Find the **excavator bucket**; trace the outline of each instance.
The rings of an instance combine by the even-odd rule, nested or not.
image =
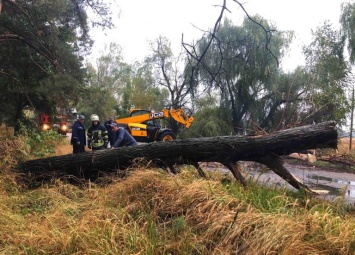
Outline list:
[[[176,121],[183,124],[186,128],[189,128],[192,124],[194,120],[194,118],[192,116],[190,117],[187,116],[185,112],[181,109],[176,109],[178,110],[172,109],[170,110],[170,114],[173,118]]]

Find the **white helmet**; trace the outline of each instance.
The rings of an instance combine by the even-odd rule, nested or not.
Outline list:
[[[95,114],[92,114],[90,117],[91,121],[99,121],[99,116]]]

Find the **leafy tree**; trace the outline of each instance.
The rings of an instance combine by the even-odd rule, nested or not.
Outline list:
[[[154,81],[151,64],[148,60],[139,66],[137,62],[134,71],[134,75],[132,81],[132,89],[134,92],[131,96],[131,104],[137,108],[154,110],[158,111],[164,108],[168,103],[169,92],[166,88],[158,86]]]
[[[342,10],[341,11],[340,21],[342,29],[341,30],[345,39],[348,43],[347,45],[350,56],[350,63],[354,65],[355,59],[355,3],[349,3],[351,2],[347,3],[343,3],[341,6]]]
[[[257,102],[256,100],[257,106],[253,108],[255,110],[250,112],[250,117],[251,129],[255,131],[255,130],[271,132],[272,131],[288,128],[302,122],[303,118],[300,114],[300,110],[307,107],[303,99],[303,95],[305,92],[305,87],[307,87],[309,76],[302,67],[298,67],[294,71],[289,73],[277,72],[270,78],[270,82],[269,93],[261,96]],[[254,123],[258,124],[253,126]]]
[[[194,123],[186,133],[183,137],[209,137],[225,135],[232,135],[233,130],[230,124],[231,120],[230,121],[231,116],[230,109],[223,108],[217,105],[217,98],[211,95],[207,95],[196,100],[196,104],[197,110],[194,116]]]
[[[354,34],[355,28],[355,4],[354,2],[350,3],[343,3],[341,6],[342,10],[341,11],[340,21],[341,25],[341,31],[344,38],[347,43],[347,48],[350,56],[349,60],[352,65],[354,64],[355,60],[355,32]],[[353,92],[352,93],[351,100],[352,109],[348,112],[350,112],[351,125],[350,130],[350,138],[352,138],[352,134],[353,126],[352,128],[353,120],[353,104],[354,106],[353,97]],[[352,91],[355,91],[354,90],[354,86],[353,85]],[[350,142],[350,146],[351,148],[351,144]]]
[[[102,80],[98,80],[99,75],[97,74],[96,70],[93,66],[89,65],[87,66],[88,74],[88,83],[82,96],[76,105],[77,110],[82,114],[86,116],[88,121],[84,124],[90,124],[89,116],[92,114],[97,114],[100,118],[100,122],[104,122],[107,117],[113,115],[113,111],[109,111],[115,106],[115,100],[109,89],[103,84],[99,82]],[[107,107],[111,105],[111,108]]]
[[[15,124],[16,120],[21,119],[24,108],[30,107],[38,111],[53,112],[59,107],[68,107],[71,101],[76,101],[83,90],[85,71],[82,64],[82,55],[89,51],[92,43],[88,33],[89,29],[86,11],[88,6],[103,18],[108,15],[107,8],[101,1],[83,0],[46,1],[2,0],[2,7],[0,15],[0,91],[1,106],[7,106],[0,116],[0,122],[5,122],[11,125]],[[94,21],[91,25],[97,25],[111,27],[110,18]]]
[[[286,73],[278,72],[273,75],[269,81],[271,85],[269,93],[264,95],[257,101],[259,110],[252,113],[250,117],[251,121],[258,120],[262,120],[258,126],[266,131],[283,129],[297,125],[311,124],[329,120],[334,120],[340,123],[344,123],[345,119],[345,115],[348,110],[348,102],[346,98],[346,90],[349,80],[349,65],[345,60],[343,55],[344,41],[338,32],[332,29],[330,25],[326,22],[313,33],[314,40],[311,44],[304,48],[304,52],[306,59],[306,67],[299,67],[294,72]]]
[[[96,65],[94,66],[89,63],[87,64],[90,75],[87,80],[87,85],[85,93],[79,103],[78,108],[85,112],[89,116],[94,113],[98,115],[102,122],[110,116],[118,116],[118,110],[117,104],[118,100],[118,95],[123,88],[123,84],[120,81],[122,70],[125,70],[126,66],[122,59],[121,47],[118,44],[112,43],[105,47],[105,51],[102,54],[96,61]]]
[[[313,33],[314,40],[309,46],[304,48],[304,53],[306,57],[307,69],[311,79],[308,83],[309,87],[304,95],[308,108],[303,110],[308,116],[304,119],[308,122],[319,122],[329,120],[336,120],[341,124],[345,124],[346,114],[349,110],[349,105],[346,96],[346,89],[349,83],[349,76],[351,72],[350,65],[345,59],[343,54],[345,42],[344,38],[338,31],[334,30],[327,21]]]
[[[228,10],[225,1],[221,9],[221,13],[213,29],[209,31],[195,44],[190,45],[183,42],[183,46],[188,54],[193,67],[198,71],[204,87],[209,93],[218,92],[220,103],[223,109],[231,109],[232,127],[236,133],[252,132],[257,129],[270,132],[276,130],[302,124],[328,120],[344,121],[347,104],[344,90],[349,79],[349,67],[343,56],[344,38],[328,27],[324,27],[323,31],[319,30],[312,45],[308,46],[304,51],[308,64],[306,68],[299,67],[294,72],[284,73],[277,69],[278,65],[293,36],[292,32],[278,32],[258,15],[253,17],[247,14],[242,5],[237,1],[247,15],[242,26],[234,26],[228,19],[221,23],[224,11]],[[349,39],[349,52],[354,45],[352,37],[355,24],[353,3],[344,6],[344,13],[342,18],[344,30],[344,37]]]
[[[86,92],[78,104],[78,108],[85,112],[88,116],[94,113],[98,114],[101,118],[105,118],[109,116],[117,116],[125,117],[129,115],[129,109],[133,107],[145,109],[156,109],[160,110],[166,102],[167,92],[156,87],[153,81],[151,70],[149,63],[142,63],[136,62],[131,65],[124,62],[120,46],[112,42],[97,60],[95,67],[88,63],[88,69],[90,72],[87,82]]]
[[[201,61],[200,74],[204,84],[208,90],[217,90],[220,94],[220,105],[222,108],[231,109],[232,119],[231,125],[236,133],[244,133],[247,128],[252,124],[251,119],[256,126],[260,126],[262,122],[266,123],[263,116],[256,113],[262,109],[264,113],[272,113],[272,107],[274,107],[272,101],[264,99],[272,99],[275,88],[272,78],[277,72],[278,63],[277,59],[282,58],[283,51],[288,45],[292,34],[278,32],[274,34],[269,44],[269,49],[265,48],[265,32],[264,28],[272,30],[267,22],[263,21],[260,16],[254,16],[253,20],[260,20],[262,21],[258,24],[246,17],[242,26],[235,26],[227,18],[214,35],[216,39],[211,41],[209,33],[200,40],[199,51],[204,53],[204,57]],[[270,103],[265,105],[261,102]]]

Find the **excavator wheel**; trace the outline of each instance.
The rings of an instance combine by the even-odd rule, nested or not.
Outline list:
[[[157,140],[160,141],[171,141],[176,139],[176,135],[171,131],[166,131],[164,132],[159,135]]]

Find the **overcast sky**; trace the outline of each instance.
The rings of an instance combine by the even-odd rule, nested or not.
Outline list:
[[[186,43],[201,37],[202,33],[199,29],[206,30],[214,26],[221,10],[217,6],[222,4],[223,0],[112,0],[111,10],[115,13],[114,20],[116,29],[107,32],[95,31],[95,41],[93,56],[97,57],[109,42],[115,42],[122,47],[124,60],[129,63],[135,60],[141,61],[149,52],[148,41],[152,41],[160,35],[165,36],[171,41],[175,54],[179,53],[182,33]],[[283,60],[282,67],[286,70],[291,70],[297,66],[303,64],[303,58],[301,54],[301,46],[311,42],[311,30],[314,30],[328,19],[338,30],[341,7],[341,3],[351,1],[349,0],[276,0],[246,0],[241,2],[246,10],[251,15],[258,14],[275,24],[279,30],[294,30],[296,35],[289,58]],[[227,6],[231,12],[226,15],[237,25],[246,16],[239,6],[231,0],[227,0]]]

